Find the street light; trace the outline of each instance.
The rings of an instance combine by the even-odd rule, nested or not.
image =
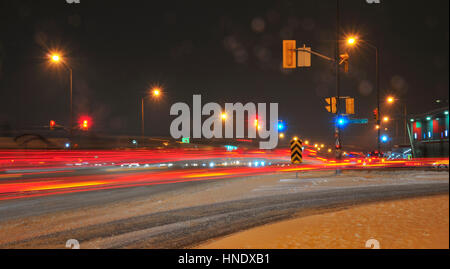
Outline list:
[[[145,97],[142,97],[141,100],[141,136],[144,137],[145,135],[144,131],[145,127],[144,118],[144,111]],[[160,87],[154,87],[150,90],[150,94],[153,98],[154,99],[158,99],[161,97],[162,93],[162,91]]]
[[[55,54],[56,55],[52,55],[51,58],[51,60],[54,62],[59,62],[60,60],[60,56]]]
[[[152,91],[152,96],[156,98],[158,98],[161,94],[161,90],[158,88],[154,88]]]
[[[388,96],[386,99],[387,103],[391,105],[395,102],[400,100],[400,104],[404,105],[403,106],[402,111],[403,109],[403,117],[404,139],[403,143],[407,144],[407,108],[406,103],[404,100],[395,98],[394,96]],[[396,136],[398,137],[398,132]]]
[[[376,62],[376,87],[377,103],[377,107],[379,115],[381,114],[380,105],[380,73],[379,66],[380,68],[379,59],[379,48],[371,43],[365,40],[360,39],[356,37],[349,37],[347,40],[347,44],[350,46],[355,46],[359,42],[363,43],[375,50]],[[379,153],[381,147],[380,142],[380,138],[381,132],[380,134],[380,129],[378,129],[377,138],[377,146]],[[380,125],[380,121],[378,120],[376,125]]]
[[[385,116],[383,119],[384,122],[389,122],[389,120],[390,120],[388,116]]]
[[[224,122],[227,118],[227,114],[226,113],[223,113],[221,114],[221,118]]]
[[[356,38],[354,37],[350,37],[347,39],[347,43],[350,45],[354,45],[356,41]]]
[[[61,64],[69,70],[69,74],[70,82],[69,80],[70,85],[69,89],[70,93],[70,124],[69,128],[70,138],[72,138],[73,132],[73,93],[72,95],[73,89],[72,91],[73,86],[72,73],[72,69],[64,59],[61,55],[60,53],[50,53],[49,55],[50,61],[56,64]]]

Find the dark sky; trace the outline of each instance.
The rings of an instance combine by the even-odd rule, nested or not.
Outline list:
[[[33,128],[47,124],[50,119],[63,123],[68,123],[68,76],[64,70],[48,66],[46,56],[49,49],[61,49],[74,71],[74,107],[77,115],[88,115],[93,117],[94,131],[111,134],[139,134],[139,100],[151,85],[161,84],[166,94],[161,102],[148,101],[146,105],[146,134],[151,135],[168,135],[170,122],[169,109],[172,104],[179,101],[191,103],[193,94],[202,94],[204,102],[278,102],[280,118],[288,122],[289,133],[326,143],[332,143],[332,116],[325,111],[323,98],[335,93],[335,79],[332,66],[322,59],[313,57],[313,67],[286,72],[281,69],[281,45],[283,39],[296,39],[299,45],[303,43],[324,54],[334,56],[335,0],[313,1],[309,0],[251,1],[119,1],[81,0],[81,4],[67,4],[65,0],[38,1],[34,0],[3,0],[0,9],[0,122],[7,122],[17,129]],[[369,5],[365,0],[341,0],[342,35],[354,33],[380,47],[381,55],[381,82],[382,96],[392,93],[406,101],[410,113],[421,113],[437,107],[435,99],[448,100],[449,78],[449,0],[416,1],[394,0]],[[342,75],[342,94],[356,97],[356,117],[372,119],[372,111],[375,107],[375,52],[366,46],[350,50],[350,72]],[[366,146],[375,143],[373,124],[365,126],[349,126],[344,132],[344,140]]]

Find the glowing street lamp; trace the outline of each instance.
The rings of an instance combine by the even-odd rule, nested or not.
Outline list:
[[[226,113],[223,113],[221,114],[221,118],[224,122],[227,118],[227,114]]]
[[[354,37],[349,37],[347,40],[347,44],[349,45],[353,45],[352,46],[356,44],[356,39],[358,38]]]
[[[60,60],[60,56],[55,54],[53,55],[51,55],[51,60],[54,62],[59,62]]]
[[[156,98],[158,98],[161,94],[161,90],[158,88],[154,88],[152,91],[152,96]]]
[[[394,103],[395,99],[394,97],[390,96],[388,97],[386,98],[388,99],[386,99],[389,104],[390,104]]]
[[[383,119],[384,122],[389,122],[390,118],[389,120],[389,117],[385,116]]]

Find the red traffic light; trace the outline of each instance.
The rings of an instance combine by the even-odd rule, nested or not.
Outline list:
[[[378,109],[375,109],[373,112],[374,119],[378,121],[379,117],[379,113]]]
[[[54,120],[50,120],[49,124],[50,128],[51,129],[52,129],[56,126],[56,122]]]
[[[91,126],[91,119],[87,117],[81,117],[79,120],[79,125],[81,130],[83,130],[87,131]]]

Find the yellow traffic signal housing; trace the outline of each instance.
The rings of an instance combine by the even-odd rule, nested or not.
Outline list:
[[[333,97],[329,98],[325,98],[326,103],[327,101],[328,106],[324,107],[326,108],[328,112],[335,114],[337,113],[337,104],[336,97]]]
[[[296,68],[296,63],[297,65],[296,58],[296,41],[294,40],[283,40],[283,68]]]
[[[354,105],[354,98],[346,98],[346,114],[351,115],[351,114],[355,114]]]
[[[311,48],[309,47],[303,46],[303,51],[301,50],[298,51],[298,67],[310,67],[311,65],[311,52],[310,54]]]

